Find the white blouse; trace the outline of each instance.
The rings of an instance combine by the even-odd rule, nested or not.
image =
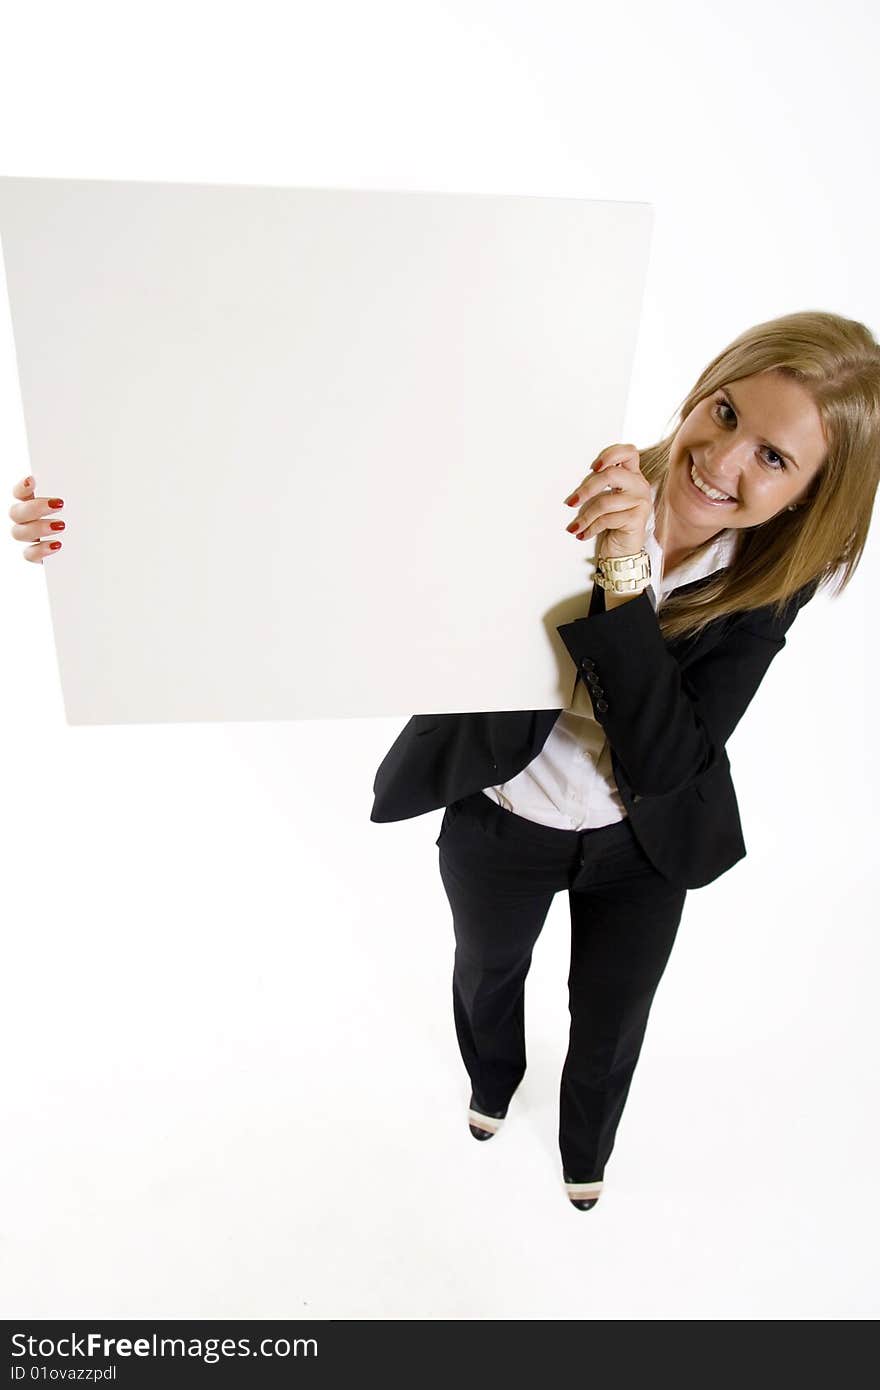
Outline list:
[[[591,699],[583,681],[577,678],[570,703],[564,707],[539,755],[510,781],[483,789],[484,793],[510,812],[541,824],[568,830],[596,828],[618,821],[627,814],[613,775],[610,747],[602,727],[595,718]],[[670,590],[720,570],[730,563],[737,535],[736,529],[723,529],[704,550],[684,560],[669,573],[663,573],[663,553],[654,534],[655,517],[653,511],[646,529],[646,550],[650,556],[652,577],[647,592],[656,611]],[[652,485],[654,498],[658,487]]]

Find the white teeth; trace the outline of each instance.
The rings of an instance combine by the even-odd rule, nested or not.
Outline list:
[[[694,463],[691,461],[690,475],[697,487],[712,500],[733,500],[729,495],[722,493],[711,487],[703,482],[697,473]]]

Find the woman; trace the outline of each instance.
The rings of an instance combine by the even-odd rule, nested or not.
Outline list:
[[[605,448],[567,503],[579,509],[568,529],[580,539],[597,537],[596,576],[587,616],[557,627],[576,669],[573,697],[567,709],[414,716],[402,731],[375,774],[373,821],[396,820],[447,806],[438,839],[441,878],[452,909],[456,945],[453,978],[454,1023],[471,1088],[468,1123],[476,1139],[496,1134],[525,1071],[524,984],[534,946],[557,890],[568,889],[571,919],[570,1043],[561,1078],[559,1140],[566,1194],[581,1211],[595,1206],[644,1036],[650,1006],[675,938],[688,888],[709,884],[746,854],[725,746],[803,604],[833,578],[839,594],[850,580],[865,545],[880,468],[880,348],[864,325],[824,312],[783,316],[744,332],[709,364],[682,405],[678,430],[640,455],[631,444]]]
[[[640,455],[632,444],[606,447],[567,503],[579,509],[568,529],[579,540],[596,537],[596,578],[587,615],[557,628],[575,664],[572,700],[564,710],[414,716],[391,747],[375,776],[372,821],[390,821],[446,807],[438,841],[441,878],[452,909],[456,945],[453,984],[454,1024],[471,1087],[469,1129],[481,1141],[497,1133],[525,1070],[524,985],[533,947],[557,891],[568,889],[571,915],[570,1044],[561,1080],[559,1139],[565,1189],[573,1206],[586,1211],[596,1203],[643,1039],[651,1003],[674,941],[688,888],[710,883],[746,854],[725,747],[800,607],[835,576],[839,594],[851,578],[865,545],[880,466],[880,348],[863,324],[823,312],[784,316],[745,332],[709,364],[684,402],[677,431]],[[14,488],[12,535],[30,544],[24,557],[41,563],[60,543],[49,535],[64,501],[34,497],[32,478]]]

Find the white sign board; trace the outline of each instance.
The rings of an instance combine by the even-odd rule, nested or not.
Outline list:
[[[643,291],[652,216],[650,205],[545,197],[12,178],[0,178],[0,230],[32,472],[40,495],[64,497],[64,549],[44,566],[69,724],[330,718],[561,707],[570,699],[575,672],[554,625],[586,613],[593,546],[567,536],[565,499],[601,448],[619,441]]]

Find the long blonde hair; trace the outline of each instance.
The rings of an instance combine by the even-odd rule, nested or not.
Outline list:
[[[852,578],[865,547],[880,473],[880,347],[865,324],[827,312],[804,311],[775,318],[744,331],[709,363],[679,408],[676,426],[662,441],[640,452],[640,469],[649,482],[658,485],[654,506],[661,505],[672,441],[682,421],[699,402],[726,383],[772,369],[795,379],[810,393],[819,413],[827,446],[826,457],[797,510],[785,509],[762,524],[739,531],[729,567],[691,594],[669,595],[660,606],[657,619],[666,638],[695,633],[720,616],[772,604],[781,609],[796,591],[813,582],[816,589],[837,581],[833,593],[840,594]]]

